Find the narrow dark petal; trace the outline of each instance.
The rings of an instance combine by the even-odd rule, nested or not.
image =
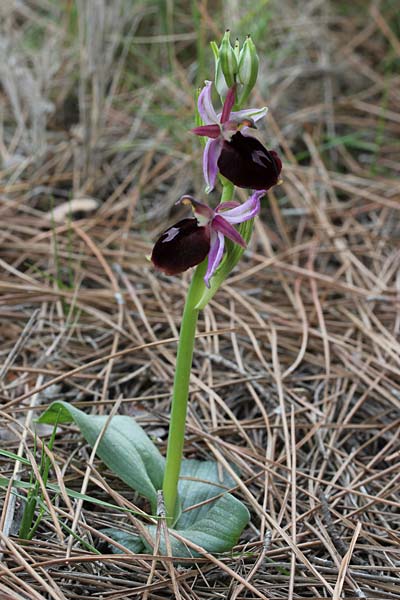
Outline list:
[[[208,226],[199,226],[196,218],[188,218],[180,221],[165,231],[160,237],[155,244],[152,252],[151,259],[155,267],[169,275],[174,275],[182,272],[202,262],[209,252],[210,246],[210,232]]]
[[[236,229],[227,221],[220,215],[216,215],[213,220],[211,227],[216,231],[223,234],[223,235],[244,248],[248,247],[245,241]]]
[[[219,137],[221,134],[221,130],[219,125],[217,124],[211,124],[209,125],[205,125],[194,128],[190,130],[193,133],[199,136],[204,136],[215,139]]]
[[[196,199],[190,195],[184,195],[174,204],[182,204],[191,206],[195,217],[199,224],[204,225],[210,223],[213,217],[214,217],[215,211],[210,207],[206,204]]]
[[[222,174],[236,186],[256,190],[267,190],[278,183],[279,178],[282,167],[282,163],[276,152],[267,150],[257,139],[249,136],[245,136],[238,132],[232,136],[231,141],[225,141],[217,163],[219,169]]]
[[[235,103],[236,85],[233,86],[233,87],[229,89],[225,100],[221,116],[220,121],[222,124],[228,121],[234,104]]]

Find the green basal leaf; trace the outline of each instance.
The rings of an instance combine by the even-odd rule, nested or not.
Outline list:
[[[179,535],[200,546],[210,553],[214,554],[228,551],[237,543],[241,533],[249,521],[249,513],[245,505],[226,491],[236,485],[232,477],[223,470],[221,479],[217,463],[213,461],[202,461],[190,459],[182,461],[181,475],[178,488],[182,506],[182,512],[174,528]],[[173,556],[190,557],[199,555],[170,534],[170,540]],[[166,551],[165,541],[161,536],[160,551],[163,555]],[[150,525],[149,530],[154,540],[156,527]]]
[[[156,508],[157,491],[162,486],[164,467],[164,459],[156,447],[141,427],[131,416],[114,416],[110,421],[97,449],[97,454],[110,469],[122,480],[141,495],[150,500],[154,512]],[[94,445],[108,417],[89,415],[67,403],[59,401],[53,403],[37,421],[44,423],[53,423],[58,419],[58,424],[74,421],[80,429],[82,434],[90,445]]]
[[[127,532],[113,528],[107,528],[100,531],[135,554],[139,554],[145,552],[145,546],[140,536],[136,534]],[[112,546],[111,549],[114,554],[122,554],[122,550],[116,546]]]
[[[232,271],[239,261],[245,249],[227,239],[225,239],[226,247],[226,251],[222,261],[219,267],[211,279],[210,283],[210,287],[205,289],[203,294],[195,308],[197,309],[203,309],[213,297],[219,288]],[[249,243],[252,235],[254,223],[254,219],[251,219],[240,224],[238,230],[246,242]]]
[[[221,474],[216,461],[204,461],[193,459],[184,459],[182,464],[178,489],[181,500],[181,514],[176,524],[179,529],[189,527],[194,523],[207,514],[210,509],[210,503],[205,502],[211,499],[215,500],[236,485],[232,477],[223,469]],[[190,508],[196,505],[196,508]]]
[[[174,529],[179,535],[203,548],[211,554],[216,554],[229,551],[237,543],[242,532],[249,520],[249,514],[247,508],[238,500],[230,494],[225,494],[217,500],[209,503],[209,507],[203,516],[194,521],[189,528],[180,528],[179,521]],[[196,557],[201,555],[173,536],[174,530],[170,531],[170,541],[173,557]],[[159,552],[164,555],[167,551],[164,536],[162,534]],[[149,531],[154,540],[157,530],[156,526],[150,526]]]
[[[220,481],[218,466],[212,461],[184,460],[182,464],[181,476],[179,484],[179,494],[182,504],[182,512],[174,528],[170,530],[169,538],[173,556],[183,558],[200,556],[182,542],[173,537],[174,530],[181,536],[205,549],[209,553],[215,554],[229,551],[237,543],[241,533],[249,520],[249,513],[246,507],[226,490],[234,486],[235,482],[226,472]],[[139,541],[136,535],[108,528],[105,533],[132,551],[138,553]],[[166,554],[167,550],[164,536],[161,531],[159,554]],[[153,540],[157,539],[157,526],[148,526],[148,530]],[[144,541],[143,548],[150,553],[154,550]],[[112,552],[121,552],[114,547]]]
[[[170,536],[170,541],[173,555],[179,557],[194,557],[198,555],[172,535],[174,530],[183,537],[200,546],[210,553],[219,553],[229,551],[237,542],[242,531],[249,521],[249,513],[246,507],[227,491],[236,485],[230,474],[224,472],[221,479],[217,464],[212,461],[183,460],[179,485],[179,494],[182,510]],[[141,427],[129,416],[115,416],[110,421],[97,450],[97,454],[110,469],[128,485],[151,502],[153,512],[156,513],[157,497],[157,490],[161,489],[164,469],[164,459]],[[65,402],[54,402],[38,421],[44,423],[65,423],[73,421],[77,424],[88,443],[94,445],[108,417],[89,415]],[[139,536],[113,528],[103,530],[107,535],[135,553],[153,550]],[[156,540],[157,526],[148,526],[148,530],[153,540]],[[161,535],[159,553],[166,554],[165,539]],[[114,546],[113,551],[119,552]]]

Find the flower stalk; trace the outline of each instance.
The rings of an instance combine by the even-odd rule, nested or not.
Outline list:
[[[163,493],[166,511],[166,516],[170,523],[174,523],[179,515],[178,484],[183,452],[190,379],[195,336],[199,310],[196,306],[205,289],[204,276],[207,266],[207,258],[196,269],[191,282],[185,304],[180,331],[174,381],[166,461],[163,484]]]
[[[180,330],[173,390],[165,470],[163,484],[163,493],[167,519],[173,524],[179,516],[180,509],[178,494],[178,485],[184,446],[190,380],[197,323],[200,310],[198,306],[207,289],[205,285],[204,278],[207,268],[207,258],[197,266],[192,279],[185,304]],[[223,184],[223,188],[221,196],[221,203],[233,200],[235,186],[227,180]]]

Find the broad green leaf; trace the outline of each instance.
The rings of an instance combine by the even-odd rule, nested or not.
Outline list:
[[[220,469],[215,461],[204,461],[192,459],[185,459],[182,462],[178,491],[181,502],[181,513],[176,525],[180,529],[189,527],[208,513],[210,509],[210,503],[201,504],[210,499],[216,499],[228,490],[236,485],[232,477],[224,470],[220,474]],[[197,505],[202,505],[195,508],[190,508]]]
[[[208,553],[215,554],[229,551],[238,541],[241,533],[249,520],[249,513],[246,507],[238,500],[230,494],[226,493],[216,501],[210,502],[206,513],[186,528],[180,528],[179,521],[174,529],[181,536],[205,549]],[[201,556],[172,535],[174,530],[171,531],[170,540],[172,555],[176,557],[193,557]],[[162,535],[159,553],[166,554],[166,544]],[[154,540],[156,533],[156,526],[149,526],[149,532]]]
[[[110,421],[97,449],[97,454],[112,471],[129,486],[151,501],[153,511],[155,510],[157,498],[157,490],[161,489],[164,469],[164,459],[156,447],[141,427],[133,418],[126,416],[114,416]],[[38,421],[43,423],[54,423],[58,418],[58,424],[74,421],[80,429],[82,434],[90,445],[94,445],[108,417],[102,416],[89,415],[67,403],[59,401],[52,404]]]
[[[127,532],[113,528],[102,529],[102,533],[103,533],[109,537],[125,547],[132,552],[136,554],[143,553],[145,549],[145,547],[141,537],[136,534]],[[116,554],[120,554],[123,552],[117,547],[112,545],[112,552]]]
[[[228,551],[236,544],[243,529],[249,521],[249,514],[247,508],[226,490],[236,485],[229,474],[223,473],[221,479],[217,464],[212,461],[183,460],[179,488],[182,511],[174,529],[183,537],[195,543],[211,553],[219,553]],[[98,447],[97,454],[112,471],[137,492],[150,500],[155,511],[157,499],[157,492],[162,486],[164,459],[143,430],[131,417],[115,416],[110,421]],[[39,422],[52,423],[75,422],[88,442],[93,446],[107,420],[107,416],[95,416],[89,415],[65,402],[54,402],[40,418]],[[105,533],[135,553],[141,552],[145,549],[152,551],[138,536],[109,527]],[[173,555],[179,557],[196,557],[196,553],[191,551],[186,545],[173,537],[171,529],[170,541]],[[153,539],[156,540],[157,526],[149,526],[148,530]],[[165,541],[161,535],[160,553],[166,554]]]
[[[182,512],[175,526],[170,532],[170,542],[173,556],[183,558],[200,556],[172,535],[174,531],[213,554],[227,552],[237,543],[241,533],[249,520],[249,513],[246,507],[226,490],[235,485],[233,479],[225,472],[220,481],[217,463],[210,461],[184,460],[182,464],[181,478],[179,484],[179,493],[182,505]],[[136,535],[108,528],[105,533],[132,551],[137,552],[138,544],[138,539]],[[166,547],[165,540],[162,534],[160,545],[159,554],[166,554]],[[156,540],[157,526],[149,526],[148,530],[153,540]],[[142,546],[151,554],[152,548],[144,541]],[[113,552],[119,552],[114,546]]]
[[[174,528],[181,536],[197,544],[212,554],[229,551],[238,541],[241,533],[249,520],[249,512],[243,503],[225,491],[235,486],[234,479],[224,470],[221,477],[216,461],[201,461],[192,459],[183,461],[178,489],[182,507],[182,512]],[[173,555],[181,557],[198,555],[171,535],[170,540]],[[161,541],[161,553],[166,553],[165,542]],[[153,538],[157,528],[150,526],[149,530]]]

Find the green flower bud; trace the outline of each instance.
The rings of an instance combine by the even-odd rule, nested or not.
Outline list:
[[[238,65],[239,64],[240,50],[240,43],[238,38],[236,38],[234,46],[234,51],[237,61]]]
[[[222,71],[221,62],[219,59],[216,61],[215,74],[215,86],[220,97],[223,103],[225,99],[229,88],[225,79],[223,72]]]
[[[243,93],[247,97],[254,86],[257,80],[259,61],[256,51],[256,47],[249,34],[245,41],[239,56],[238,77],[239,81],[245,86]]]
[[[219,59],[221,67],[222,72],[225,78],[226,83],[229,89],[235,84],[238,69],[238,65],[236,56],[234,50],[231,45],[230,40],[230,31],[227,29],[223,37],[219,51]]]

